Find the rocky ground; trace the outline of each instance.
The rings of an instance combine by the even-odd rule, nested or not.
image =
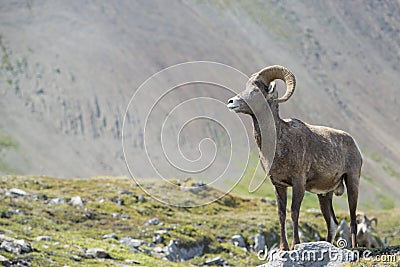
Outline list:
[[[87,179],[64,179],[43,177],[1,176],[0,181],[0,260],[4,266],[201,266],[253,266],[265,264],[266,260],[258,260],[256,252],[266,244],[271,249],[278,241],[278,223],[275,202],[270,199],[244,199],[230,194],[209,205],[195,208],[180,208],[163,205],[148,196],[129,179],[125,177],[98,177]],[[325,235],[325,231],[322,216],[313,210],[305,210],[300,214],[302,242],[315,241]],[[390,234],[399,229],[400,212],[396,210],[387,211],[371,212],[371,214],[385,219],[380,221],[377,234],[387,236],[388,245],[400,245],[399,234]],[[399,246],[376,251],[370,255],[391,254],[398,254]],[[345,218],[347,213],[338,211],[338,218]],[[146,186],[158,187],[150,182]],[[211,194],[215,189],[206,188]],[[372,261],[361,261],[361,265]],[[169,190],[160,186],[159,190]],[[399,262],[391,262],[395,267]]]

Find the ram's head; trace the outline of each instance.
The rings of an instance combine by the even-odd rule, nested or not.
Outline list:
[[[289,70],[281,66],[275,65],[263,69],[250,77],[246,85],[246,89],[233,98],[229,99],[227,107],[231,110],[238,113],[253,114],[258,110],[262,109],[266,102],[270,104],[274,102],[279,103],[287,101],[292,95],[294,91],[296,82],[295,77]],[[286,93],[280,98],[278,98],[278,94],[276,88],[275,79],[280,79],[284,81],[286,85]]]

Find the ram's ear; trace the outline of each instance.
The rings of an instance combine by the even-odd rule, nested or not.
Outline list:
[[[276,89],[276,85],[275,81],[273,81],[269,83],[268,89],[267,93],[268,91],[268,94],[272,94],[274,93]]]

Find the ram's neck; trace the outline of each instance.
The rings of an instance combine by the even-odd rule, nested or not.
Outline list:
[[[274,136],[277,138],[280,136],[283,127],[285,127],[285,122],[280,118],[279,113],[279,107],[277,103],[273,102],[268,104],[270,105],[265,105],[265,109],[258,114],[254,114],[252,115],[254,135],[256,143],[258,147],[261,152],[265,152],[263,147],[268,147],[267,143],[274,142],[276,140],[262,140],[262,136],[267,139]],[[268,109],[270,109],[273,117],[273,121],[271,121],[271,117]],[[270,132],[275,130],[275,136],[273,132]]]

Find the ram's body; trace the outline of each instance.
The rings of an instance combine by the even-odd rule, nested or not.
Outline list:
[[[327,127],[310,125],[296,119],[282,120],[280,134],[277,142],[275,156],[269,174],[273,183],[277,185],[281,184],[287,186],[292,186],[292,179],[299,176],[306,178],[306,190],[316,194],[321,194],[333,191],[338,195],[343,194],[343,179],[347,173],[358,171],[357,168],[361,167],[361,155],[353,138],[345,132]]]
[[[254,136],[260,152],[260,160],[264,168],[268,173],[275,189],[278,205],[278,211],[281,228],[281,241],[280,248],[285,250],[289,249],[287,241],[285,223],[286,217],[287,187],[293,187],[291,214],[293,225],[294,239],[292,247],[300,241],[298,233],[298,220],[300,207],[305,191],[317,194],[322,212],[328,228],[327,241],[333,242],[338,223],[333,210],[332,201],[333,194],[341,195],[344,191],[343,181],[347,188],[350,216],[351,239],[353,248],[357,245],[356,235],[357,231],[356,216],[359,183],[362,161],[361,153],[354,139],[346,132],[322,126],[313,126],[296,119],[281,119],[279,115],[279,104],[288,100],[293,94],[296,83],[294,75],[287,69],[281,66],[270,66],[252,75],[246,85],[246,89],[228,101],[228,108],[236,112],[252,115],[254,130]],[[270,151],[266,143],[267,137],[271,136],[271,130],[267,125],[273,120],[276,136],[275,154],[271,163]],[[284,81],[287,88],[284,96],[279,98],[274,79],[280,79]],[[269,110],[274,118],[268,118]]]

